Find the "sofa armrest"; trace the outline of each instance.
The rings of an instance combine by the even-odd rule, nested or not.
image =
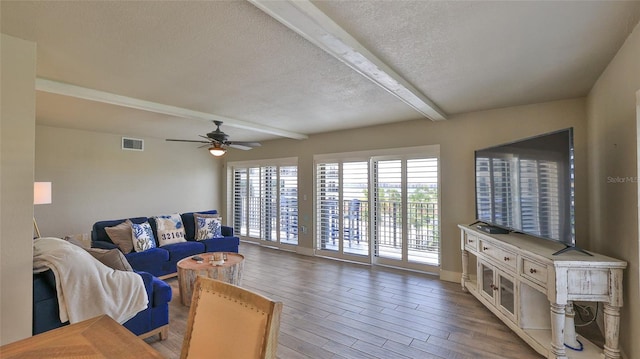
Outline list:
[[[153,290],[153,301],[154,305],[157,303],[169,303],[172,298],[172,290],[170,285],[156,277],[154,277],[152,282]]]
[[[118,249],[117,245],[104,241],[92,241],[91,246],[93,248],[105,249],[109,250],[114,249]]]
[[[145,290],[147,294],[149,302],[148,307],[152,307],[153,286],[152,284],[153,280],[153,276],[149,273],[141,271],[133,271],[142,277],[143,280],[145,288]]]
[[[142,277],[144,283],[148,298],[149,302],[148,306],[151,308],[157,305],[164,304],[170,302],[172,298],[172,291],[170,285],[159,279],[151,274],[147,272],[141,271],[134,271]]]
[[[234,231],[233,227],[226,226],[222,225],[224,226],[221,226],[221,232],[222,236],[227,237],[233,237],[234,235]]]

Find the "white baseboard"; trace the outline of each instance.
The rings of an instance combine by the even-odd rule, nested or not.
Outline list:
[[[314,256],[315,254],[315,252],[313,248],[302,247],[298,246],[295,251],[299,254],[309,256]]]
[[[440,270],[440,279],[446,281],[458,283],[462,282],[461,281],[461,277],[462,273],[458,272],[448,271],[444,270]]]

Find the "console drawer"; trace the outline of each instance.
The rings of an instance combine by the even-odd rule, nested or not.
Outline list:
[[[480,240],[479,243],[479,251],[495,260],[497,262],[502,264],[515,270],[517,267],[517,257],[516,253],[507,250],[488,242]]]
[[[530,279],[543,285],[545,285],[547,281],[547,266],[543,264],[537,262],[523,256],[522,261],[522,275],[526,278]]]
[[[478,244],[480,241],[477,237],[472,235],[466,234],[465,237],[465,249],[470,251],[477,252],[478,250]]]
[[[502,251],[500,247],[487,242],[483,240],[479,240],[479,251],[497,261],[501,260]]]
[[[518,267],[517,254],[509,250],[500,247],[482,240],[479,240],[479,251],[495,260],[495,261],[515,270]]]
[[[513,268],[515,270],[517,267],[517,254],[508,250],[503,249],[502,252],[502,257],[501,259],[503,263],[509,267]]]

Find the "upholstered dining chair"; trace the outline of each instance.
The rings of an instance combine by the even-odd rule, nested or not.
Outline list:
[[[200,276],[196,279],[185,336],[182,344],[181,358],[230,358],[239,359],[276,358],[277,343],[282,309],[282,303],[274,301],[254,292],[223,282]]]

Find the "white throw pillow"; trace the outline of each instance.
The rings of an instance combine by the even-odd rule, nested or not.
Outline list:
[[[186,242],[185,235],[185,230],[180,215],[176,213],[171,215],[155,217],[157,238],[160,247],[170,244],[182,242]]]

